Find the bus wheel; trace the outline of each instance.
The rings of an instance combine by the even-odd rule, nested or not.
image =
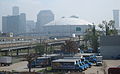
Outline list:
[[[81,68],[79,71],[80,72],[82,72]]]

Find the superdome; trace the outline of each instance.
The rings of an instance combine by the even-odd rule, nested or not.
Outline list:
[[[91,25],[93,24],[87,21],[83,20],[82,20],[78,18],[75,18],[72,17],[68,18],[61,18],[57,20],[55,20],[45,25],[46,26],[59,25]]]
[[[85,31],[86,33],[86,28],[87,30],[90,26],[88,25],[93,25],[89,22],[84,20],[82,20],[78,18],[75,18],[72,17],[68,18],[63,18],[56,20],[53,21],[43,26],[45,34],[44,32],[44,34],[50,37],[66,37],[70,36],[69,37],[73,35],[71,34],[80,35],[84,35]]]

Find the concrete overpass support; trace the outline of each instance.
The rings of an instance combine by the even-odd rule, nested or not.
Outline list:
[[[5,56],[8,56],[9,52],[7,51],[5,51]]]
[[[16,55],[19,55],[19,50],[17,48],[16,53]]]
[[[28,51],[28,55],[30,51],[29,52],[29,48],[27,49]]]

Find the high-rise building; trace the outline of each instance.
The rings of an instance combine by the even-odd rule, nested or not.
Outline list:
[[[24,13],[19,14],[21,15],[9,16],[3,16],[2,19],[2,32],[7,33],[12,33],[10,32],[15,33],[25,33],[26,31],[26,17]]]
[[[26,23],[26,32],[34,32],[35,30],[35,22],[32,20],[28,20]]]
[[[38,13],[37,17],[36,28],[37,32],[41,32],[42,30],[42,26],[44,26],[44,25],[49,23],[50,22],[54,20],[54,15],[52,11],[50,10],[42,10]]]
[[[10,32],[14,33],[18,33],[19,31],[19,24],[20,20],[19,19],[19,15],[15,16],[3,16],[2,19],[2,32],[6,33],[10,33]]]
[[[19,26],[19,32],[21,33],[25,33],[26,31],[26,14],[25,13],[21,13],[19,16],[20,23]]]
[[[19,7],[15,6],[14,6],[12,10],[12,14],[15,15],[19,15]]]
[[[119,26],[119,10],[113,10],[113,18],[115,22],[115,28],[118,28]]]
[[[21,13],[19,16],[19,8],[17,7],[13,7],[13,15],[9,16],[3,16],[2,19],[2,32],[7,33],[12,33],[10,32],[15,33],[25,33],[26,31],[26,14],[25,13]]]

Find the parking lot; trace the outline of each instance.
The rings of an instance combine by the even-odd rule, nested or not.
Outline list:
[[[93,67],[88,69],[88,70],[85,71],[85,74],[108,74],[107,73],[108,68],[111,67],[116,67],[120,65],[120,60],[103,60],[103,66],[93,66]],[[106,73],[105,73],[105,72],[106,72]]]
[[[107,71],[107,69],[110,67],[115,67],[120,65],[120,60],[104,60],[104,65],[102,66],[92,66],[92,67],[87,69],[87,70],[84,71],[85,74],[104,74],[104,71],[108,72]],[[21,62],[15,63],[9,66],[4,67],[0,67],[0,71],[18,71],[16,72],[28,71],[27,65],[27,61],[23,61]],[[32,71],[38,71],[46,68],[32,68]]]

